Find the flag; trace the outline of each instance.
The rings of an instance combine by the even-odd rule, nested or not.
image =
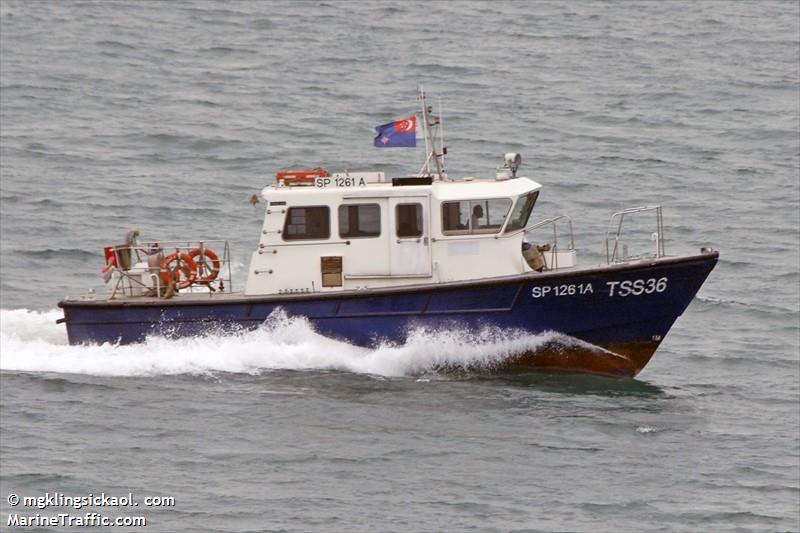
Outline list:
[[[380,125],[375,128],[377,133],[373,143],[375,147],[416,147],[416,116],[412,116],[407,118]]]

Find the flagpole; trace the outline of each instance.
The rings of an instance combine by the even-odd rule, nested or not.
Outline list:
[[[422,135],[425,139],[425,163],[423,163],[422,167],[419,171],[420,174],[430,174],[430,170],[427,163],[431,160],[431,152],[428,143],[428,129],[425,125],[425,92],[422,88],[422,83],[417,88],[417,100],[421,101],[422,109]]]
[[[420,85],[419,90],[419,98],[422,103],[423,119],[426,137],[426,149],[429,155],[423,168],[429,175],[430,173],[429,162],[432,157],[435,160],[438,179],[442,181],[443,177],[442,164],[439,158],[441,155],[436,153],[435,137],[433,135],[429,111],[425,98],[424,91]]]
[[[444,143],[444,135],[443,114],[443,110],[442,106],[441,97],[439,97],[439,104],[440,108],[439,113],[439,125],[440,139],[441,157],[442,175],[440,175],[440,179],[446,178],[446,165],[445,163],[446,151]]]
[[[422,114],[421,118],[422,122],[423,135],[425,143],[425,148],[426,156],[425,161],[419,172],[420,175],[430,175],[429,165],[431,152],[429,145],[428,132],[426,118],[424,95],[423,85],[422,87],[421,83],[418,87],[418,94],[417,99],[421,102]]]

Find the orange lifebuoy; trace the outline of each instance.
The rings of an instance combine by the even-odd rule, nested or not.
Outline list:
[[[186,288],[192,285],[196,279],[197,266],[192,258],[189,254],[175,252],[164,258],[161,264],[161,277],[162,281],[165,285],[169,285],[173,281],[177,283],[179,289]]]
[[[325,177],[329,176],[328,172],[322,168],[317,168],[310,170],[292,170],[280,171],[276,173],[276,179],[278,183],[286,186],[297,185],[314,185],[316,178]]]
[[[213,250],[206,248],[202,250],[202,255],[200,248],[195,248],[188,255],[195,261],[197,268],[198,283],[209,283],[214,280],[218,276],[221,266],[220,260]],[[201,260],[195,258],[201,257]]]

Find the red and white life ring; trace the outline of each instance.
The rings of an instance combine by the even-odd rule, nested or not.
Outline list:
[[[197,282],[207,284],[216,279],[220,271],[221,265],[220,261],[217,255],[213,250],[206,248],[202,250],[202,254],[200,248],[194,248],[189,254],[190,258],[194,261],[197,267]]]
[[[180,289],[188,288],[195,282],[197,275],[197,265],[189,254],[176,252],[165,257],[161,263],[161,279],[164,284],[167,285],[174,281]]]

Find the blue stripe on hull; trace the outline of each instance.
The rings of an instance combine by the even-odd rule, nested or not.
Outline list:
[[[663,338],[688,305],[716,263],[717,253],[689,258],[656,263],[490,282],[477,282],[473,285],[442,286],[378,293],[367,292],[343,295],[311,295],[301,300],[294,298],[245,297],[234,301],[182,302],[178,299],[147,304],[67,301],[60,304],[64,309],[71,344],[107,342],[131,343],[141,341],[149,335],[188,336],[217,331],[232,331],[258,328],[275,309],[281,308],[290,316],[306,316],[320,333],[368,347],[381,341],[404,342],[409,329],[419,326],[431,329],[460,327],[471,330],[485,326],[523,330],[533,333],[557,331],[600,346],[650,342]]]

